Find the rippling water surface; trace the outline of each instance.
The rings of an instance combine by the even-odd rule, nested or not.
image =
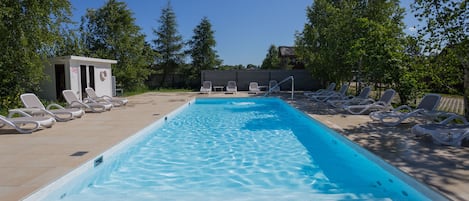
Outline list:
[[[199,100],[160,128],[152,132],[146,141],[138,144],[121,156],[117,162],[110,166],[88,186],[82,189],[78,194],[68,195],[62,200],[246,200],[383,200],[392,199],[393,193],[381,187],[390,180],[383,177],[383,181],[367,176],[375,171],[361,162],[364,158],[354,153],[344,154],[343,150],[332,146],[338,142],[332,139],[322,126],[315,123],[305,116],[285,106],[283,102],[270,99],[258,101],[216,99],[218,100]],[[355,173],[362,170],[366,173]]]

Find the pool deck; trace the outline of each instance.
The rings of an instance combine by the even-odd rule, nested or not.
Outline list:
[[[196,97],[240,97],[253,96],[241,91],[236,94],[226,94],[219,92],[208,95],[188,92],[184,93],[152,93],[144,94],[128,97],[129,101],[127,107],[115,108],[111,112],[97,113],[88,113],[82,118],[66,122],[58,122],[51,128],[38,131],[31,134],[17,134],[14,130],[0,129],[0,200],[4,201],[15,200],[20,200],[25,197],[59,178],[85,162],[93,159],[109,148],[118,143]],[[293,100],[289,100],[290,94],[276,94],[293,106],[341,133],[348,138],[364,147],[410,175],[453,200],[462,201],[469,201],[469,147],[466,145],[461,148],[434,145],[429,138],[418,139],[409,134],[412,123],[394,127],[386,127],[374,122],[366,115],[348,115],[323,106],[319,106],[307,100],[300,94],[296,94]],[[77,152],[85,152],[80,156],[70,156]]]

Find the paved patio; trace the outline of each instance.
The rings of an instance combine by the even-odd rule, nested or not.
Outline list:
[[[0,129],[0,200],[19,200],[57,179],[87,161],[92,159],[119,142],[128,137],[192,99],[198,96],[204,97],[208,96],[215,97],[251,96],[246,93],[228,94],[217,92],[210,95],[201,95],[197,93],[148,93],[130,97],[128,105],[122,108],[116,108],[109,112],[96,114],[87,113],[83,118],[67,122],[58,122],[51,128],[28,134],[18,134],[10,130]],[[433,145],[430,139],[417,139],[409,134],[411,125],[404,125],[397,127],[384,127],[372,121],[365,115],[348,115],[336,112],[323,107],[318,107],[306,100],[299,94],[292,100],[288,99],[291,94],[280,94],[287,102],[341,133],[345,136],[371,151],[415,178],[454,200],[469,200],[469,147],[458,148]],[[79,151],[87,152],[81,156],[70,156]]]

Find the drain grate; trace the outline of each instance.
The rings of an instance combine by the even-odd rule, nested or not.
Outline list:
[[[88,153],[88,151],[78,151],[74,153],[69,156],[82,156]]]

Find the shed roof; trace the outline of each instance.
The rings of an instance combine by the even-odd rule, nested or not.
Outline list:
[[[56,57],[52,59],[55,60],[63,60],[61,61],[70,60],[85,61],[90,62],[107,63],[112,64],[116,64],[117,62],[117,60],[104,59],[98,58],[87,57],[77,56],[69,55],[71,56],[66,56]]]

